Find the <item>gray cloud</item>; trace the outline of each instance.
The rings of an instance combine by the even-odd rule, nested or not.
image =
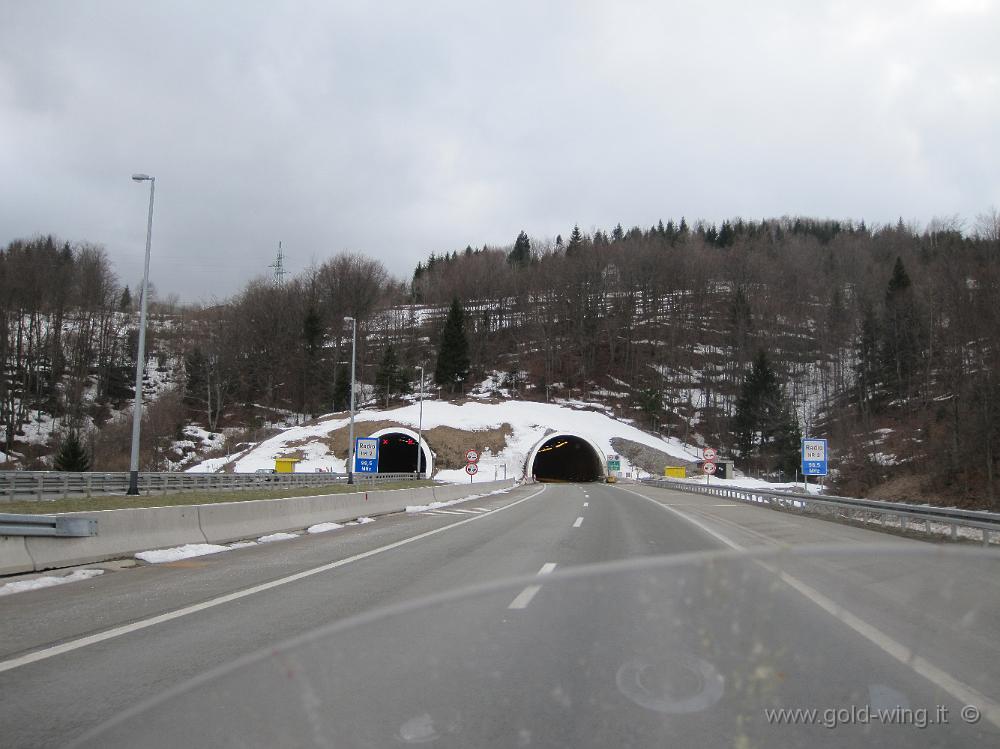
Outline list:
[[[251,277],[265,273],[281,239],[294,271],[343,249],[365,250],[402,277],[428,252],[511,240],[522,227],[535,236],[565,235],[572,226],[647,225],[662,217],[766,216],[793,213],[887,221],[959,214],[968,218],[1000,201],[1000,47],[994,43],[1000,9],[988,0],[871,3],[729,2],[702,4],[656,2],[364,3],[131,2],[127,1],[6,3],[0,21],[0,242],[44,231],[106,245],[124,282],[140,275],[146,192],[127,178],[136,170],[158,177],[152,276],[159,288],[192,300],[229,296]]]

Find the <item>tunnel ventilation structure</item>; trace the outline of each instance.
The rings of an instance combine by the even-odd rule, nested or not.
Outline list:
[[[372,433],[370,437],[379,439],[378,473],[413,473],[417,471],[418,432],[400,427],[391,427]],[[433,457],[425,437],[421,442],[420,471],[430,476],[433,471]]]
[[[529,458],[528,465],[528,474],[543,482],[589,482],[603,480],[606,474],[604,457],[597,445],[587,438],[576,435],[563,433],[548,436],[536,445]]]

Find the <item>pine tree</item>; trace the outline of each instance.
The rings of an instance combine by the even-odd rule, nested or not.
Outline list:
[[[126,313],[131,310],[132,302],[131,294],[128,286],[125,286],[122,292],[119,302],[119,312]]]
[[[512,250],[508,255],[507,259],[510,264],[519,267],[523,267],[529,264],[531,257],[531,250],[530,241],[525,231],[521,231],[517,237]]]
[[[619,242],[623,240],[625,235],[621,223],[618,223],[613,230],[611,237],[613,242]]]
[[[56,471],[73,472],[85,472],[90,470],[90,460],[75,431],[71,431],[64,440],[55,459],[55,467]]]
[[[347,411],[350,406],[350,368],[346,365],[339,365],[336,370],[334,380],[334,385],[332,394],[333,408],[334,411]]]
[[[771,473],[780,470],[790,474],[798,464],[801,435],[797,421],[786,402],[776,374],[762,349],[757,355],[750,371],[745,378],[737,403],[732,429],[739,459],[745,469],[755,467]]]
[[[456,296],[451,304],[442,333],[435,373],[435,380],[441,387],[449,387],[453,393],[457,386],[465,380],[468,374],[470,363],[468,342],[466,337],[464,323],[465,313]]]
[[[911,394],[913,387],[913,377],[918,367],[921,355],[920,332],[920,321],[910,279],[901,258],[897,257],[886,291],[884,306],[884,337],[881,350],[882,358],[883,378],[890,392],[897,397],[906,398]]]
[[[572,256],[578,254],[582,247],[583,243],[583,237],[578,225],[575,225],[571,234],[566,250],[566,256]]]
[[[400,367],[394,348],[390,343],[385,349],[379,364],[376,376],[375,391],[376,398],[380,401],[384,400],[387,408],[392,397],[398,394],[400,379]]]

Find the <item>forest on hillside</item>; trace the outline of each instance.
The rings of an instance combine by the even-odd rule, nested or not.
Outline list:
[[[286,282],[258,278],[227,302],[209,306],[155,304],[149,353],[152,366],[177,371],[176,388],[163,392],[150,409],[152,440],[169,438],[191,419],[213,431],[256,425],[268,409],[310,416],[347,407],[351,332],[344,317],[357,319],[359,377],[373,402],[391,403],[414,387],[416,366],[425,366],[440,397],[458,397],[488,379],[498,392],[529,399],[601,402],[650,431],[719,447],[750,473],[786,478],[794,468],[798,434],[830,438],[839,491],[859,495],[933,496],[968,504],[996,504],[1000,367],[1000,217],[994,210],[965,230],[958,220],[936,221],[919,230],[902,222],[886,226],[804,218],[724,221],[721,225],[672,220],[644,228],[581,231],[540,242],[521,232],[508,247],[472,247],[422,258],[409,280],[393,279],[379,260],[356,254],[340,254]],[[30,462],[71,432],[88,434],[97,469],[121,459],[98,444],[131,402],[129,375],[135,363],[136,296],[120,286],[100,248],[37,237],[0,249],[0,424],[0,450]],[[33,410],[47,413],[60,424],[48,445],[28,451],[17,435]],[[144,450],[146,464],[162,457],[162,451]]]

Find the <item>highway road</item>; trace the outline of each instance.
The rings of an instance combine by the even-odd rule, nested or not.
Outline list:
[[[173,563],[109,571],[88,581],[0,598],[0,746],[65,746],[117,715],[235,660],[317,630],[334,629],[274,655],[252,660],[228,677],[183,688],[171,699],[92,740],[89,746],[361,746],[424,742],[444,746],[842,745],[850,741],[883,746],[991,745],[999,739],[1000,595],[996,557],[948,555],[932,544],[702,496],[631,485],[550,484],[526,486],[431,513],[384,516],[375,523]],[[763,709],[780,707],[857,712],[864,705],[901,710],[875,721],[822,712],[808,725],[783,725]],[[448,593],[513,577],[521,580],[455,600]],[[810,557],[794,550],[811,544],[835,544],[848,550]],[[615,562],[605,572],[580,575],[582,567]],[[967,723],[959,714],[971,704],[980,719]],[[391,618],[370,615],[386,606],[398,610]],[[745,549],[766,549],[765,555],[748,559]]]

